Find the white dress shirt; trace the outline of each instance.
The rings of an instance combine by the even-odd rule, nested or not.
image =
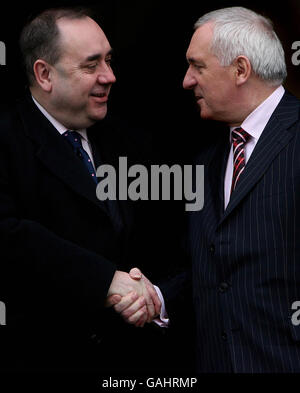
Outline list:
[[[251,137],[245,145],[244,149],[245,155],[245,165],[246,165],[254,149],[256,144],[269,120],[284,94],[285,90],[284,90],[283,86],[279,86],[274,92],[253,111],[252,111],[239,127],[243,128]],[[229,155],[225,174],[224,189],[224,209],[226,209],[230,199],[230,193],[232,180],[233,170],[233,149],[231,144],[230,154]],[[232,142],[231,133],[233,132],[231,131],[238,127],[230,127],[230,142]]]

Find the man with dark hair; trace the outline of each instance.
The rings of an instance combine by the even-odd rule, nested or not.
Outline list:
[[[35,75],[33,67],[36,60],[42,58],[50,64],[54,65],[62,54],[63,48],[61,44],[61,39],[59,27],[56,22],[63,18],[67,18],[68,20],[83,19],[88,17],[93,18],[92,13],[89,9],[79,7],[70,8],[50,9],[46,10],[26,24],[22,30],[19,42],[26,72],[30,85],[35,84]]]
[[[145,325],[160,311],[160,302],[152,284],[137,271],[131,273],[134,280],[124,271],[131,267],[130,235],[133,227],[132,209],[126,202],[108,201],[102,202],[96,198],[96,168],[103,162],[114,165],[130,148],[123,133],[106,125],[101,128],[94,123],[105,118],[110,90],[116,79],[111,67],[112,48],[100,26],[84,11],[76,9],[51,9],[43,12],[25,26],[21,35],[20,43],[31,91],[10,112],[2,114],[0,120],[1,148],[0,157],[0,223],[1,247],[0,298],[6,304],[7,322],[2,337],[1,353],[6,367],[18,369],[29,368],[74,368],[107,367],[117,371],[123,359],[120,344],[125,325],[120,318],[114,316],[114,310],[105,310],[105,299],[110,295],[130,296],[140,309],[130,322]]]

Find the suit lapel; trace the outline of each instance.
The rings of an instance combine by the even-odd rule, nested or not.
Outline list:
[[[124,143],[122,143],[122,135],[117,134],[117,131],[111,126],[107,120],[103,120],[101,130],[99,130],[98,125],[92,126],[88,131],[88,137],[90,142],[91,142],[94,158],[96,169],[99,165],[106,164],[111,165],[116,171],[116,193],[119,194],[119,157],[128,155],[121,149],[124,148]],[[115,200],[109,201],[108,199],[105,203],[108,209],[116,222],[116,227],[119,232],[125,224],[128,228],[133,224],[132,220],[133,214],[133,207],[129,200]]]
[[[75,192],[99,207],[108,215],[103,203],[96,198],[96,183],[88,176],[85,168],[81,161],[75,155],[70,145],[66,142],[52,125],[39,110],[29,96],[23,101],[18,104],[18,108],[26,134],[32,140],[36,146],[36,155],[41,162],[55,175]]]
[[[294,135],[293,133],[288,130],[299,118],[299,101],[294,97],[287,93],[286,92],[281,101],[275,110],[265,128],[248,162],[236,188],[232,195],[229,203],[219,223],[219,226],[225,220],[251,190],[264,174],[272,162],[279,153],[288,143]]]

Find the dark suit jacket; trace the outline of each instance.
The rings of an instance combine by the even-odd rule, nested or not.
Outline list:
[[[73,150],[37,108],[29,95],[25,100],[20,101],[15,109],[2,115],[0,121],[0,227],[1,250],[0,281],[0,300],[6,303],[7,325],[1,327],[2,359],[5,367],[84,367],[97,366],[103,357],[106,364],[109,359],[107,352],[114,352],[113,341],[103,338],[108,334],[122,334],[115,325],[122,321],[104,308],[104,301],[116,269],[128,271],[132,264],[129,248],[132,225],[132,209],[126,201],[114,205],[121,218],[121,226],[115,223],[106,204],[97,200],[95,183],[90,179],[82,162],[74,155]],[[119,155],[128,155],[126,136],[102,122],[87,131],[93,147],[95,162],[99,164],[99,157],[106,163],[117,165]],[[3,344],[8,352],[4,356]]]
[[[228,132],[224,131],[216,141],[198,157],[197,164],[205,164],[205,194],[203,211],[188,213],[188,248],[192,262],[193,297],[196,319],[198,372],[300,372],[300,326],[294,326],[291,321],[292,303],[300,299],[300,122],[299,114],[300,101],[286,92],[267,124],[254,150],[225,211],[223,195],[225,170],[230,146]],[[166,298],[170,298],[171,294],[165,291]]]

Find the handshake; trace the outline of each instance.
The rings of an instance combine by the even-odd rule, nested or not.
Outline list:
[[[161,306],[161,302],[153,285],[141,272],[138,268],[134,268],[128,273],[121,271],[116,271],[107,294],[106,305],[107,307],[114,306],[115,311],[120,314],[127,323],[133,324],[137,327],[143,327],[146,322],[149,323],[160,314]]]

